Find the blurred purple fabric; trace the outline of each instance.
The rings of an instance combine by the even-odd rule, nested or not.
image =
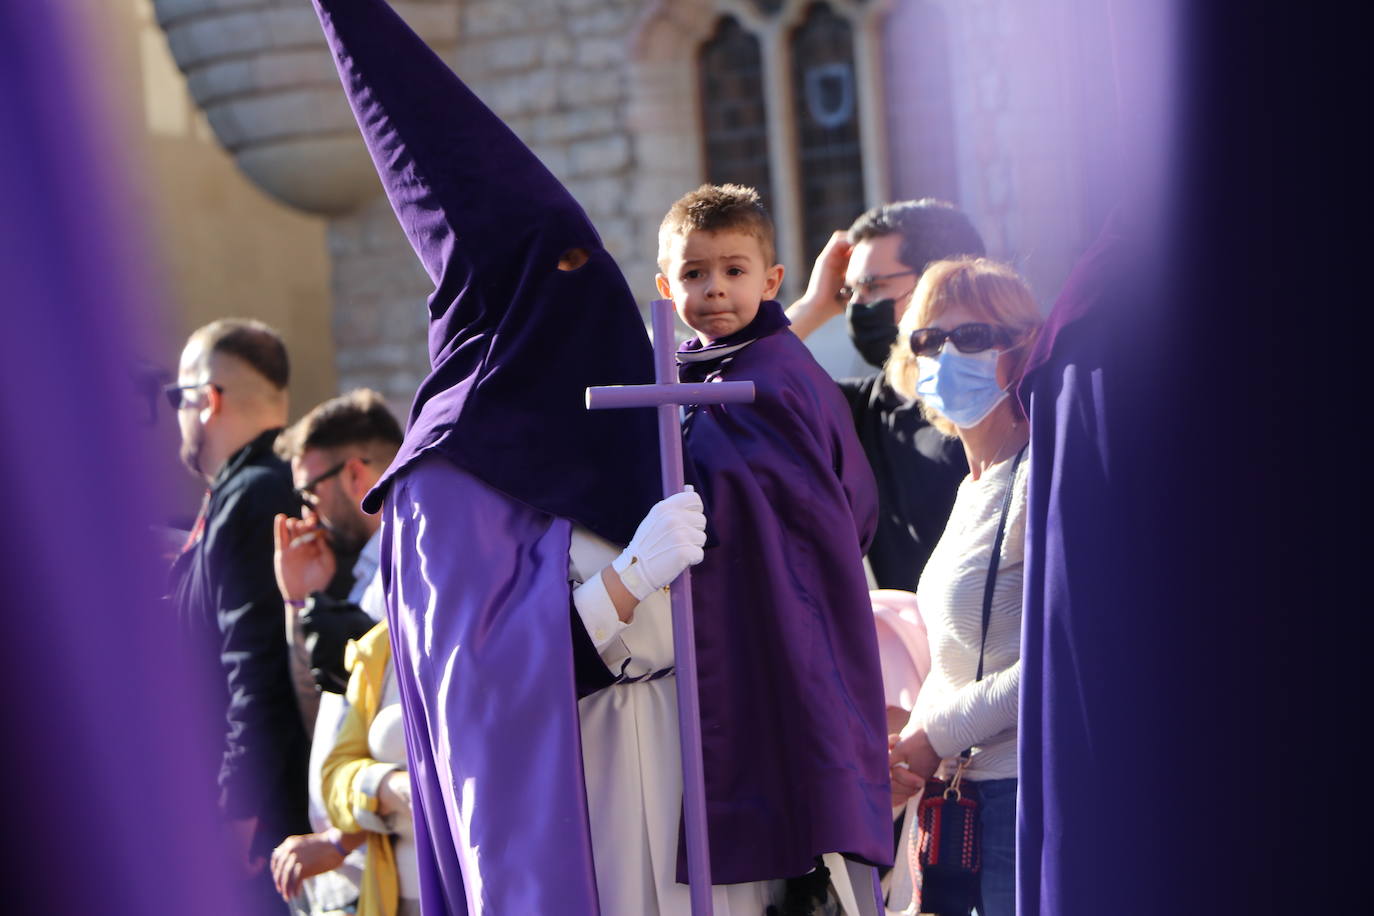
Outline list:
[[[1242,99],[1267,100],[1253,74],[1270,68],[1241,21],[1207,5],[1111,3],[1118,110],[1096,118],[1104,126],[1119,117],[1116,178],[1121,206],[1073,271],[1047,321],[1019,393],[1030,417],[1032,466],[1027,524],[1019,763],[1018,912],[1023,916],[1136,916],[1329,910],[1305,903],[1321,884],[1296,854],[1275,867],[1281,766],[1290,753],[1274,743],[1278,710],[1266,682],[1278,670],[1274,605],[1283,563],[1275,558],[1275,433],[1285,427],[1261,362],[1276,353],[1266,340],[1265,289],[1272,281],[1261,212],[1268,204],[1258,143],[1243,131]],[[1271,887],[1289,874],[1304,886],[1302,897],[1280,897]]]
[[[82,89],[97,84],[59,3],[27,2],[0,4],[0,277],[10,344],[0,365],[0,475],[8,495],[3,543],[5,611],[11,661],[0,666],[7,834],[15,845],[6,861],[8,911],[24,913],[239,913],[227,889],[211,798],[177,764],[192,741],[209,740],[204,713],[187,690],[173,617],[161,601],[159,547],[149,529],[154,502],[145,459],[134,445],[139,406],[130,383],[133,348],[148,301],[129,241],[130,214],[121,211],[111,143]]]

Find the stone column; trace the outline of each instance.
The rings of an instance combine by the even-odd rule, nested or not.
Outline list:
[[[291,207],[328,218],[334,305],[332,320],[336,365],[341,391],[363,384],[380,389],[398,412],[404,412],[428,366],[425,339],[425,298],[432,287],[395,223],[343,92],[310,0],[153,0],[159,23],[192,94],[220,141],[246,176],[267,194]],[[457,44],[460,0],[392,0],[393,7],[441,54],[450,55]]]

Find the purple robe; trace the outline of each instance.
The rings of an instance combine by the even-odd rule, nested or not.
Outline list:
[[[430,456],[398,477],[386,500],[383,519],[382,566],[393,630],[392,641],[403,704],[415,806],[416,838],[424,913],[599,913],[589,841],[572,659],[575,655],[568,574],[571,523],[523,505],[438,456]]]
[[[1075,270],[1049,317],[1019,391],[1030,419],[1032,463],[1027,520],[1019,736],[1019,912],[1025,915],[1118,912],[1121,900],[1111,900],[1112,882],[1101,883],[1122,852],[1101,840],[1113,820],[1108,801],[1123,802],[1130,798],[1111,798],[1100,755],[1113,718],[1134,732],[1139,721],[1121,714],[1131,707],[1133,678],[1119,678],[1123,664],[1141,656],[1125,652],[1123,622],[1122,561],[1115,539],[1103,537],[1104,527],[1125,520],[1101,507],[1124,502],[1111,483],[1112,439],[1140,422],[1105,396],[1116,382],[1110,351],[1114,324],[1102,312],[1122,239],[1111,227]]]
[[[1314,879],[1340,841],[1279,811],[1285,796],[1309,810],[1345,812],[1341,804],[1312,803],[1299,774],[1335,772],[1297,762],[1324,743],[1297,744],[1270,680],[1296,684],[1297,633],[1306,628],[1323,639],[1322,701],[1344,695],[1329,679],[1347,667],[1335,643],[1344,637],[1322,602],[1276,604],[1285,575],[1306,584],[1320,577],[1295,576],[1290,551],[1279,552],[1282,467],[1299,481],[1291,489],[1309,499],[1301,470],[1311,465],[1281,453],[1277,433],[1318,443],[1331,431],[1307,411],[1283,411],[1275,386],[1329,397],[1331,363],[1359,357],[1362,342],[1322,343],[1317,360],[1294,366],[1269,334],[1277,327],[1292,342],[1296,309],[1350,299],[1323,296],[1317,278],[1345,260],[1327,248],[1338,235],[1322,220],[1294,217],[1292,201],[1346,193],[1303,182],[1284,212],[1271,188],[1303,171],[1268,172],[1274,145],[1246,128],[1271,124],[1275,85],[1291,90],[1301,65],[1275,70],[1270,54],[1246,43],[1262,22],[1207,4],[1135,4],[1111,2],[1117,111],[1092,112],[1092,122],[1121,136],[1113,184],[1122,201],[1100,238],[1077,264],[1049,316],[1019,392],[1030,418],[1032,462],[1027,516],[1019,759],[1018,901],[1020,916],[1138,916],[1297,911],[1317,913],[1358,906],[1350,881]],[[1265,310],[1284,265],[1298,265],[1305,278],[1272,315]],[[1283,122],[1281,129],[1325,156],[1325,144]],[[1302,846],[1276,863],[1270,856],[1284,838]],[[1339,576],[1345,566],[1323,552],[1322,571]],[[1342,895],[1334,909],[1317,902],[1328,889]],[[1286,879],[1302,886],[1295,895],[1275,888]],[[1317,170],[1345,178],[1340,167],[1326,163]],[[1284,517],[1287,530],[1316,533]]]
[[[1217,363],[1215,342],[1233,333],[1205,311],[1216,302],[1195,281],[1190,288],[1161,284],[1156,258],[1143,256],[1144,243],[1114,221],[1076,268],[1054,309],[1020,392],[1029,414],[1033,460],[1028,497],[1019,733],[1018,900],[1020,916],[1203,914],[1271,911],[1262,851],[1281,837],[1277,804],[1284,787],[1268,778],[1279,704],[1266,694],[1265,677],[1283,667],[1271,646],[1278,628],[1266,614],[1283,562],[1265,557],[1276,546],[1266,527],[1276,515],[1263,424],[1231,425],[1249,416],[1252,372]],[[1168,332],[1186,327],[1189,340]]]
[[[842,393],[794,334],[777,302],[766,302],[750,326],[703,349],[693,340],[679,352],[683,380],[754,381],[754,403],[689,407],[684,424],[686,454],[696,472],[712,536],[718,543],[692,571],[713,882],[728,883],[797,876],[812,870],[817,855],[838,851],[870,864],[891,864],[893,851],[884,700],[875,628],[861,557],[876,528],[876,485]],[[679,880],[686,878],[680,855]]]

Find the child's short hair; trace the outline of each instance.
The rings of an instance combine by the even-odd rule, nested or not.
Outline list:
[[[680,198],[671,207],[660,225],[658,237],[658,263],[661,271],[667,272],[670,246],[674,238],[695,230],[709,232],[732,231],[752,235],[758,240],[767,268],[776,263],[773,222],[755,189],[735,184],[710,185],[705,184]]]

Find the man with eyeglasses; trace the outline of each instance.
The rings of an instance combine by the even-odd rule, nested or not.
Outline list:
[[[209,488],[184,549],[172,564],[170,590],[192,652],[196,653],[222,737],[220,746],[206,749],[213,757],[199,760],[208,780],[217,778],[218,797],[250,912],[283,913],[266,869],[266,858],[281,837],[308,830],[306,791],[308,740],[289,676],[282,600],[273,575],[273,519],[280,513],[295,515],[300,508],[287,464],[273,452],[273,443],[287,419],[289,368],[285,346],[277,332],[258,321],[225,318],[194,331],[182,351],[177,382],[165,389],[181,431],[181,459]]]
[[[930,262],[960,255],[984,255],[984,244],[966,215],[946,202],[930,198],[886,204],[863,213],[847,231],[836,231],[817,260],[805,294],[786,311],[794,332],[804,339],[832,317],[845,316],[851,341],[867,363],[880,370],[897,335],[897,323],[908,306],[921,274]],[[959,440],[947,439],[924,420],[917,404],[911,404],[887,385],[881,370],[865,376],[838,380],[852,411],[858,435],[877,480],[879,493],[879,526],[867,557],[878,587],[915,591],[924,563],[943,532],[959,483],[969,471]]]
[[[378,391],[358,389],[319,404],[280,437],[277,450],[290,461],[297,492],[305,505],[302,519],[277,515],[274,532],[276,581],[285,602],[292,677],[313,730],[309,774],[310,818],[314,832],[286,837],[272,855],[272,872],[282,897],[300,900],[303,885],[308,887],[301,909],[313,913],[340,911],[357,901],[365,851],[358,847],[365,834],[348,835],[331,826],[322,796],[321,767],[333,748],[347,710],[345,652],[348,641],[361,637],[386,615],[380,571],[380,516],[363,513],[359,504],[393,460],[403,441],[403,430]],[[329,593],[342,557],[354,557],[352,589],[342,601]]]

